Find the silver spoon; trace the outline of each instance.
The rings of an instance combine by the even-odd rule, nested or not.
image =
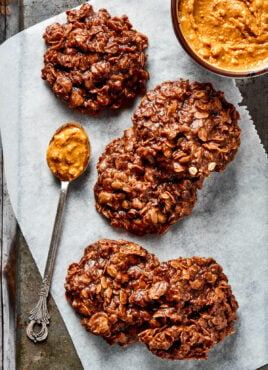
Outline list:
[[[61,181],[61,187],[57,210],[49,250],[44,274],[39,294],[39,299],[37,304],[30,313],[29,320],[30,321],[26,329],[27,336],[36,343],[45,340],[48,335],[48,328],[50,317],[47,307],[47,300],[50,290],[54,266],[62,228],[63,214],[68,188],[70,183],[84,172],[88,164],[90,156],[90,146],[88,136],[81,126],[72,122],[62,126],[56,131],[51,140],[47,152],[47,162],[50,169]]]

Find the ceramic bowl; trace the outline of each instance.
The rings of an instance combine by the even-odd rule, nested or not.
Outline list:
[[[262,66],[255,69],[251,71],[243,71],[231,70],[223,69],[207,62],[198,55],[190,46],[184,36],[180,27],[178,16],[177,17],[178,11],[178,5],[180,0],[171,0],[171,12],[173,27],[177,38],[181,45],[193,60],[206,69],[210,71],[219,75],[228,77],[237,78],[247,78],[257,76],[268,72],[268,66]]]

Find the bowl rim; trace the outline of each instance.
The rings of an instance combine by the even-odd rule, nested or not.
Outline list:
[[[268,72],[268,66],[261,67],[255,70],[249,71],[233,71],[220,68],[213,65],[207,62],[203,59],[190,47],[188,42],[185,38],[181,30],[177,14],[178,4],[180,0],[171,0],[171,15],[173,27],[176,36],[182,47],[193,60],[206,69],[218,75],[234,78],[248,78],[258,76],[264,74]]]

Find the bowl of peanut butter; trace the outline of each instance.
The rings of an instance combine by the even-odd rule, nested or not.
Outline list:
[[[250,77],[266,73],[268,72],[268,0],[253,0],[249,1],[243,0],[171,0],[171,11],[174,31],[181,45],[194,60],[207,69],[215,73],[225,76],[238,78]]]

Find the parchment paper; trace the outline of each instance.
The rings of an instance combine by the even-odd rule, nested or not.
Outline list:
[[[131,116],[139,101],[139,97],[130,108],[116,112],[108,112],[95,117],[75,113],[55,97],[40,75],[45,47],[42,37],[45,27],[53,21],[65,22],[63,14],[37,25],[15,36],[0,47],[0,116],[6,178],[10,197],[19,224],[39,269],[43,273],[51,235],[59,192],[59,184],[47,167],[45,157],[46,148],[54,131],[65,122],[76,121],[82,124],[91,139],[92,147],[92,157],[90,167],[83,177],[71,185],[65,215],[63,232],[54,273],[52,292],[85,369],[233,369],[254,369],[268,362],[268,301],[267,297],[268,283],[267,220],[267,159],[246,108],[240,107],[242,135],[241,147],[235,159],[223,174],[215,174],[205,181],[204,188],[200,191],[197,204],[192,214],[171,228],[165,235],[140,237],[112,228],[94,208],[93,186],[96,180],[96,161],[108,142],[122,134],[123,130],[131,126]],[[127,348],[111,347],[100,338],[86,332],[79,324],[79,319],[65,300],[63,287],[68,265],[80,260],[85,246],[101,238],[126,239],[139,243],[162,260],[195,255],[213,257],[222,265],[240,305],[235,333],[209,352],[209,359],[204,361],[174,361],[162,360],[153,355],[142,345],[136,344]],[[149,36],[148,67],[151,76],[147,88],[153,88],[159,83],[166,80],[174,80],[182,77],[200,81],[212,81],[216,89],[224,90],[227,99],[237,105],[242,100],[233,80],[219,77],[206,72],[192,62],[179,45],[173,33],[168,0],[95,0],[91,2],[96,9],[106,7],[113,16],[127,13],[134,27]]]

